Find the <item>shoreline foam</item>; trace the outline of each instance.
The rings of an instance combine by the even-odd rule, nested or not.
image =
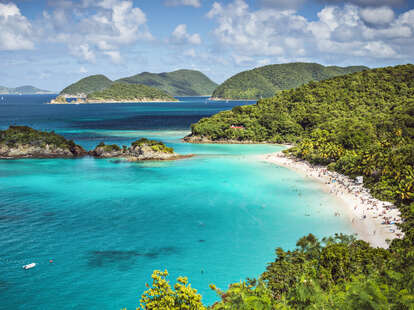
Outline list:
[[[403,234],[396,224],[401,222],[400,212],[392,203],[381,201],[373,197],[369,194],[369,190],[357,184],[350,178],[335,172],[328,171],[327,167],[321,166],[314,166],[305,161],[287,156],[283,152],[271,153],[273,154],[258,155],[257,159],[267,162],[282,166],[295,171],[320,183],[324,191],[329,193],[336,198],[344,213],[338,216],[346,216],[352,228],[357,233],[357,238],[366,241],[372,246],[386,248],[388,247],[388,242],[396,238],[402,238]],[[389,219],[390,224],[382,224]]]

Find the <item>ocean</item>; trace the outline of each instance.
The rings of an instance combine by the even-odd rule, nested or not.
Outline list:
[[[24,96],[6,95],[0,102],[0,129],[5,129],[10,125],[27,125],[37,129],[53,130],[90,150],[102,141],[126,145],[142,137],[163,141],[181,154],[196,154],[191,158],[177,161],[132,163],[113,159],[38,159],[0,160],[0,309],[107,309],[136,308],[147,283],[151,284],[151,274],[154,269],[169,270],[172,285],[178,276],[187,276],[190,282],[203,296],[204,304],[211,304],[219,298],[209,288],[210,283],[225,290],[230,283],[259,276],[265,269],[267,263],[274,260],[276,247],[293,249],[298,238],[311,232],[320,238],[337,232],[352,233],[348,222],[333,214],[338,211],[333,197],[322,191],[319,185],[288,169],[255,160],[254,155],[275,152],[284,148],[276,145],[204,145],[183,143],[180,139],[190,132],[190,125],[200,119],[248,102],[211,102],[203,97],[182,98],[180,103],[95,104],[79,105],[45,105],[53,97],[49,95]],[[38,263],[34,269],[23,270],[21,266],[33,262]]]

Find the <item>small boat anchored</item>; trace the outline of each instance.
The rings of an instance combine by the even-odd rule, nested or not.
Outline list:
[[[36,265],[36,263],[32,263],[22,266],[23,269],[27,270],[35,267]]]

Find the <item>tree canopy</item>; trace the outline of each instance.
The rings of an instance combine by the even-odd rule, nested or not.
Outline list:
[[[241,72],[233,76],[217,87],[213,93],[212,97],[228,99],[254,99],[265,98],[274,96],[276,92],[283,90],[291,89],[312,81],[319,81],[345,74],[357,72],[368,69],[367,67],[361,66],[342,67],[332,66],[326,67],[322,65],[314,63],[288,63],[286,64],[279,64],[269,65]]]

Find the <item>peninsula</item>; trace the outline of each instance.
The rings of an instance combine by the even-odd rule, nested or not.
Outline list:
[[[104,75],[101,74],[88,76],[66,87],[60,92],[59,96],[69,98],[85,98],[90,94],[110,88],[112,84],[119,83],[133,85],[142,85],[150,87],[166,93],[170,96],[208,96],[212,94],[217,85],[201,72],[194,70],[186,70],[184,69],[171,72],[155,73],[145,72],[113,81]]]
[[[161,90],[151,87],[145,85],[120,83],[113,83],[107,88],[90,93],[84,97],[78,97],[76,101],[72,101],[71,103],[81,104],[88,103],[123,103],[146,102],[176,102],[178,100]],[[50,104],[68,104],[66,96],[61,95],[51,101]]]
[[[121,148],[117,145],[107,145],[102,142],[93,150],[88,152],[80,146],[76,144],[71,140],[64,139],[64,137],[53,132],[47,132],[36,130],[26,126],[11,126],[6,130],[0,132],[0,159],[39,158],[77,158],[87,156],[91,156],[97,158],[123,158],[129,161],[154,160],[172,160],[191,157],[193,155],[180,155],[174,152],[173,148],[167,146],[161,142],[142,138],[132,143],[130,147],[125,146]]]

